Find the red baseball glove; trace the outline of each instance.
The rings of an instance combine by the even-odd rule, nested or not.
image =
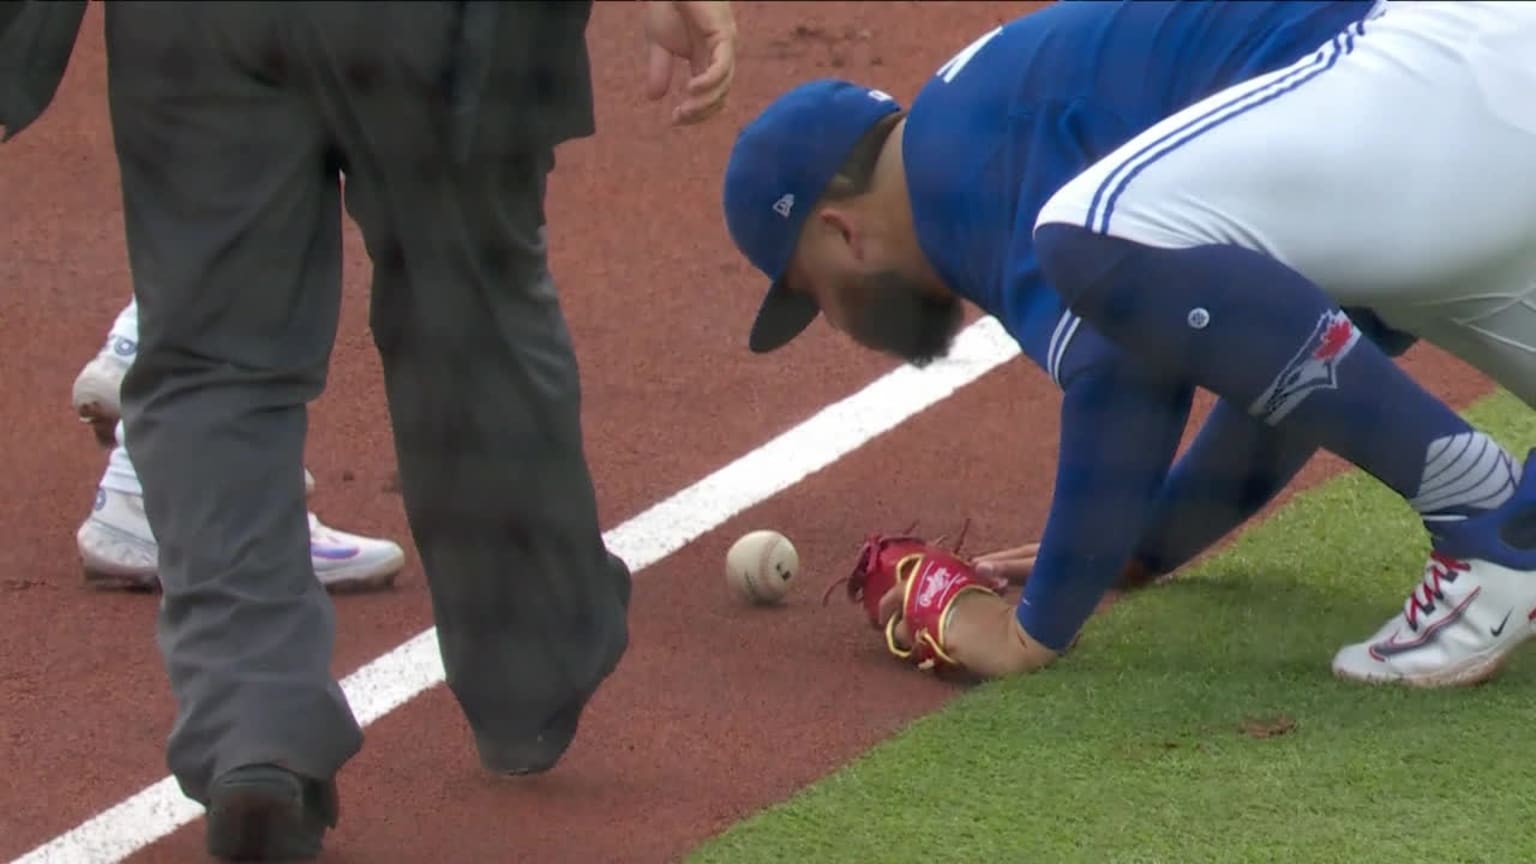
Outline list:
[[[845,584],[849,601],[862,603],[872,628],[884,631],[887,649],[893,656],[911,662],[922,670],[959,666],[944,649],[944,621],[955,598],[967,592],[980,590],[999,595],[1007,586],[1006,579],[988,580],[977,576],[972,566],[958,556],[965,529],[949,551],[937,545],[943,538],[930,542],[912,534],[916,525],[899,535],[870,534],[865,540],[851,575],[831,584],[823,599],[824,605],[838,584]],[[897,585],[903,590],[900,612],[881,622],[881,600]],[[904,649],[895,639],[896,626],[905,620],[914,644]]]

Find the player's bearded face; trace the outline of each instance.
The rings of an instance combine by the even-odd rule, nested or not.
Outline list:
[[[894,270],[861,275],[847,293],[846,329],[851,338],[866,347],[891,354],[920,367],[946,355],[963,319],[963,305],[952,295],[935,296],[920,283]]]

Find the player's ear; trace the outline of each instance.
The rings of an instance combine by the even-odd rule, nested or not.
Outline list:
[[[840,207],[828,206],[818,210],[813,217],[823,240],[831,240],[845,249],[847,254],[856,260],[862,260],[864,252],[861,233],[858,229],[858,222],[850,211]]]

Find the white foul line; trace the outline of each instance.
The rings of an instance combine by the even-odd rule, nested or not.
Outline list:
[[[1019,347],[990,316],[970,325],[959,335],[949,357],[923,370],[902,366],[708,476],[605,533],[605,542],[635,572],[649,567],[738,514],[810,476],[1017,355]],[[174,778],[166,777],[12,862],[18,864],[76,864],[81,861],[117,862],[202,816],[203,808],[183,796]],[[354,672],[340,683],[360,724],[366,726],[445,680],[433,627],[429,628]]]

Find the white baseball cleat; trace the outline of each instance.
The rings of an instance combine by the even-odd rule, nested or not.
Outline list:
[[[144,513],[142,496],[98,488],[92,513],[77,530],[77,543],[87,583],[103,587],[123,587],[144,590],[158,590],[158,547]],[[319,580],[329,591],[344,592],[383,588],[391,585],[404,563],[404,551],[394,542],[344,532],[325,526],[312,512],[308,515],[313,566]]]
[[[1387,622],[1366,641],[1341,648],[1333,660],[1333,672],[1340,678],[1369,683],[1396,683],[1425,687],[1450,687],[1481,683],[1496,675],[1512,651],[1536,633],[1536,573],[1512,569],[1484,560],[1461,560],[1435,551],[1426,565],[1423,580],[1409,597],[1402,612]]]
[[[1536,449],[1527,456],[1513,495],[1495,510],[1460,516],[1442,515],[1426,522],[1434,544],[1421,581],[1398,614],[1384,624],[1368,640],[1339,649],[1331,665],[1336,677],[1371,683],[1393,683],[1424,687],[1445,687],[1478,684],[1494,676],[1515,649],[1536,634],[1536,465]]]
[[[92,512],[77,530],[77,545],[85,570],[86,582],[96,585],[150,590],[158,587],[158,547],[149,528],[143,508],[142,496],[111,491],[98,487]]]
[[[391,585],[404,563],[404,552],[396,543],[380,538],[372,538],[340,531],[322,524],[311,511],[308,515],[310,534],[310,549],[314,568],[319,581],[329,590],[338,592],[377,589]]]

